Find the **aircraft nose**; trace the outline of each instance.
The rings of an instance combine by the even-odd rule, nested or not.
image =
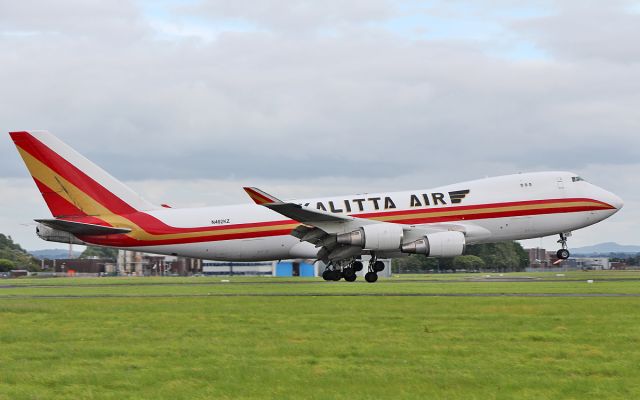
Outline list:
[[[611,193],[613,198],[611,203],[615,208],[619,210],[624,206],[624,202],[623,199],[616,195],[612,193]]]
[[[624,205],[624,202],[620,197],[613,193],[606,191],[605,190],[606,195],[604,197],[603,201],[609,204],[615,208],[616,210],[620,210]]]

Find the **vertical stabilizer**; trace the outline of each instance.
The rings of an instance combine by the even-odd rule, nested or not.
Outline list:
[[[121,215],[158,208],[141,197],[127,186],[77,152],[47,131],[22,131],[9,133],[49,208],[54,217],[83,216],[92,216],[110,214]]]

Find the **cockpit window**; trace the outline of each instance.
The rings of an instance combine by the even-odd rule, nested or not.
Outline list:
[[[576,176],[574,177],[572,177],[572,181],[574,182],[585,181],[582,177]]]

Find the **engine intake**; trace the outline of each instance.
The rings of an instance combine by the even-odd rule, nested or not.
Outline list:
[[[341,244],[357,246],[370,250],[399,250],[403,235],[403,228],[399,225],[387,223],[381,223],[379,224],[365,225],[357,230],[347,233],[337,235],[337,242]]]
[[[422,238],[409,243],[403,244],[401,248],[402,252],[414,254],[422,254],[433,257],[453,257],[461,255],[464,251],[466,242],[464,234],[457,231],[448,231],[446,232],[440,232],[426,235]]]

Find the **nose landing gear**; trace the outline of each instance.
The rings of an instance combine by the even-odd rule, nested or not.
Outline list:
[[[556,254],[557,258],[561,260],[565,260],[569,258],[570,257],[570,253],[568,249],[567,248],[567,238],[572,234],[568,233],[559,233],[560,239],[556,242],[561,244],[562,248],[558,250]]]

